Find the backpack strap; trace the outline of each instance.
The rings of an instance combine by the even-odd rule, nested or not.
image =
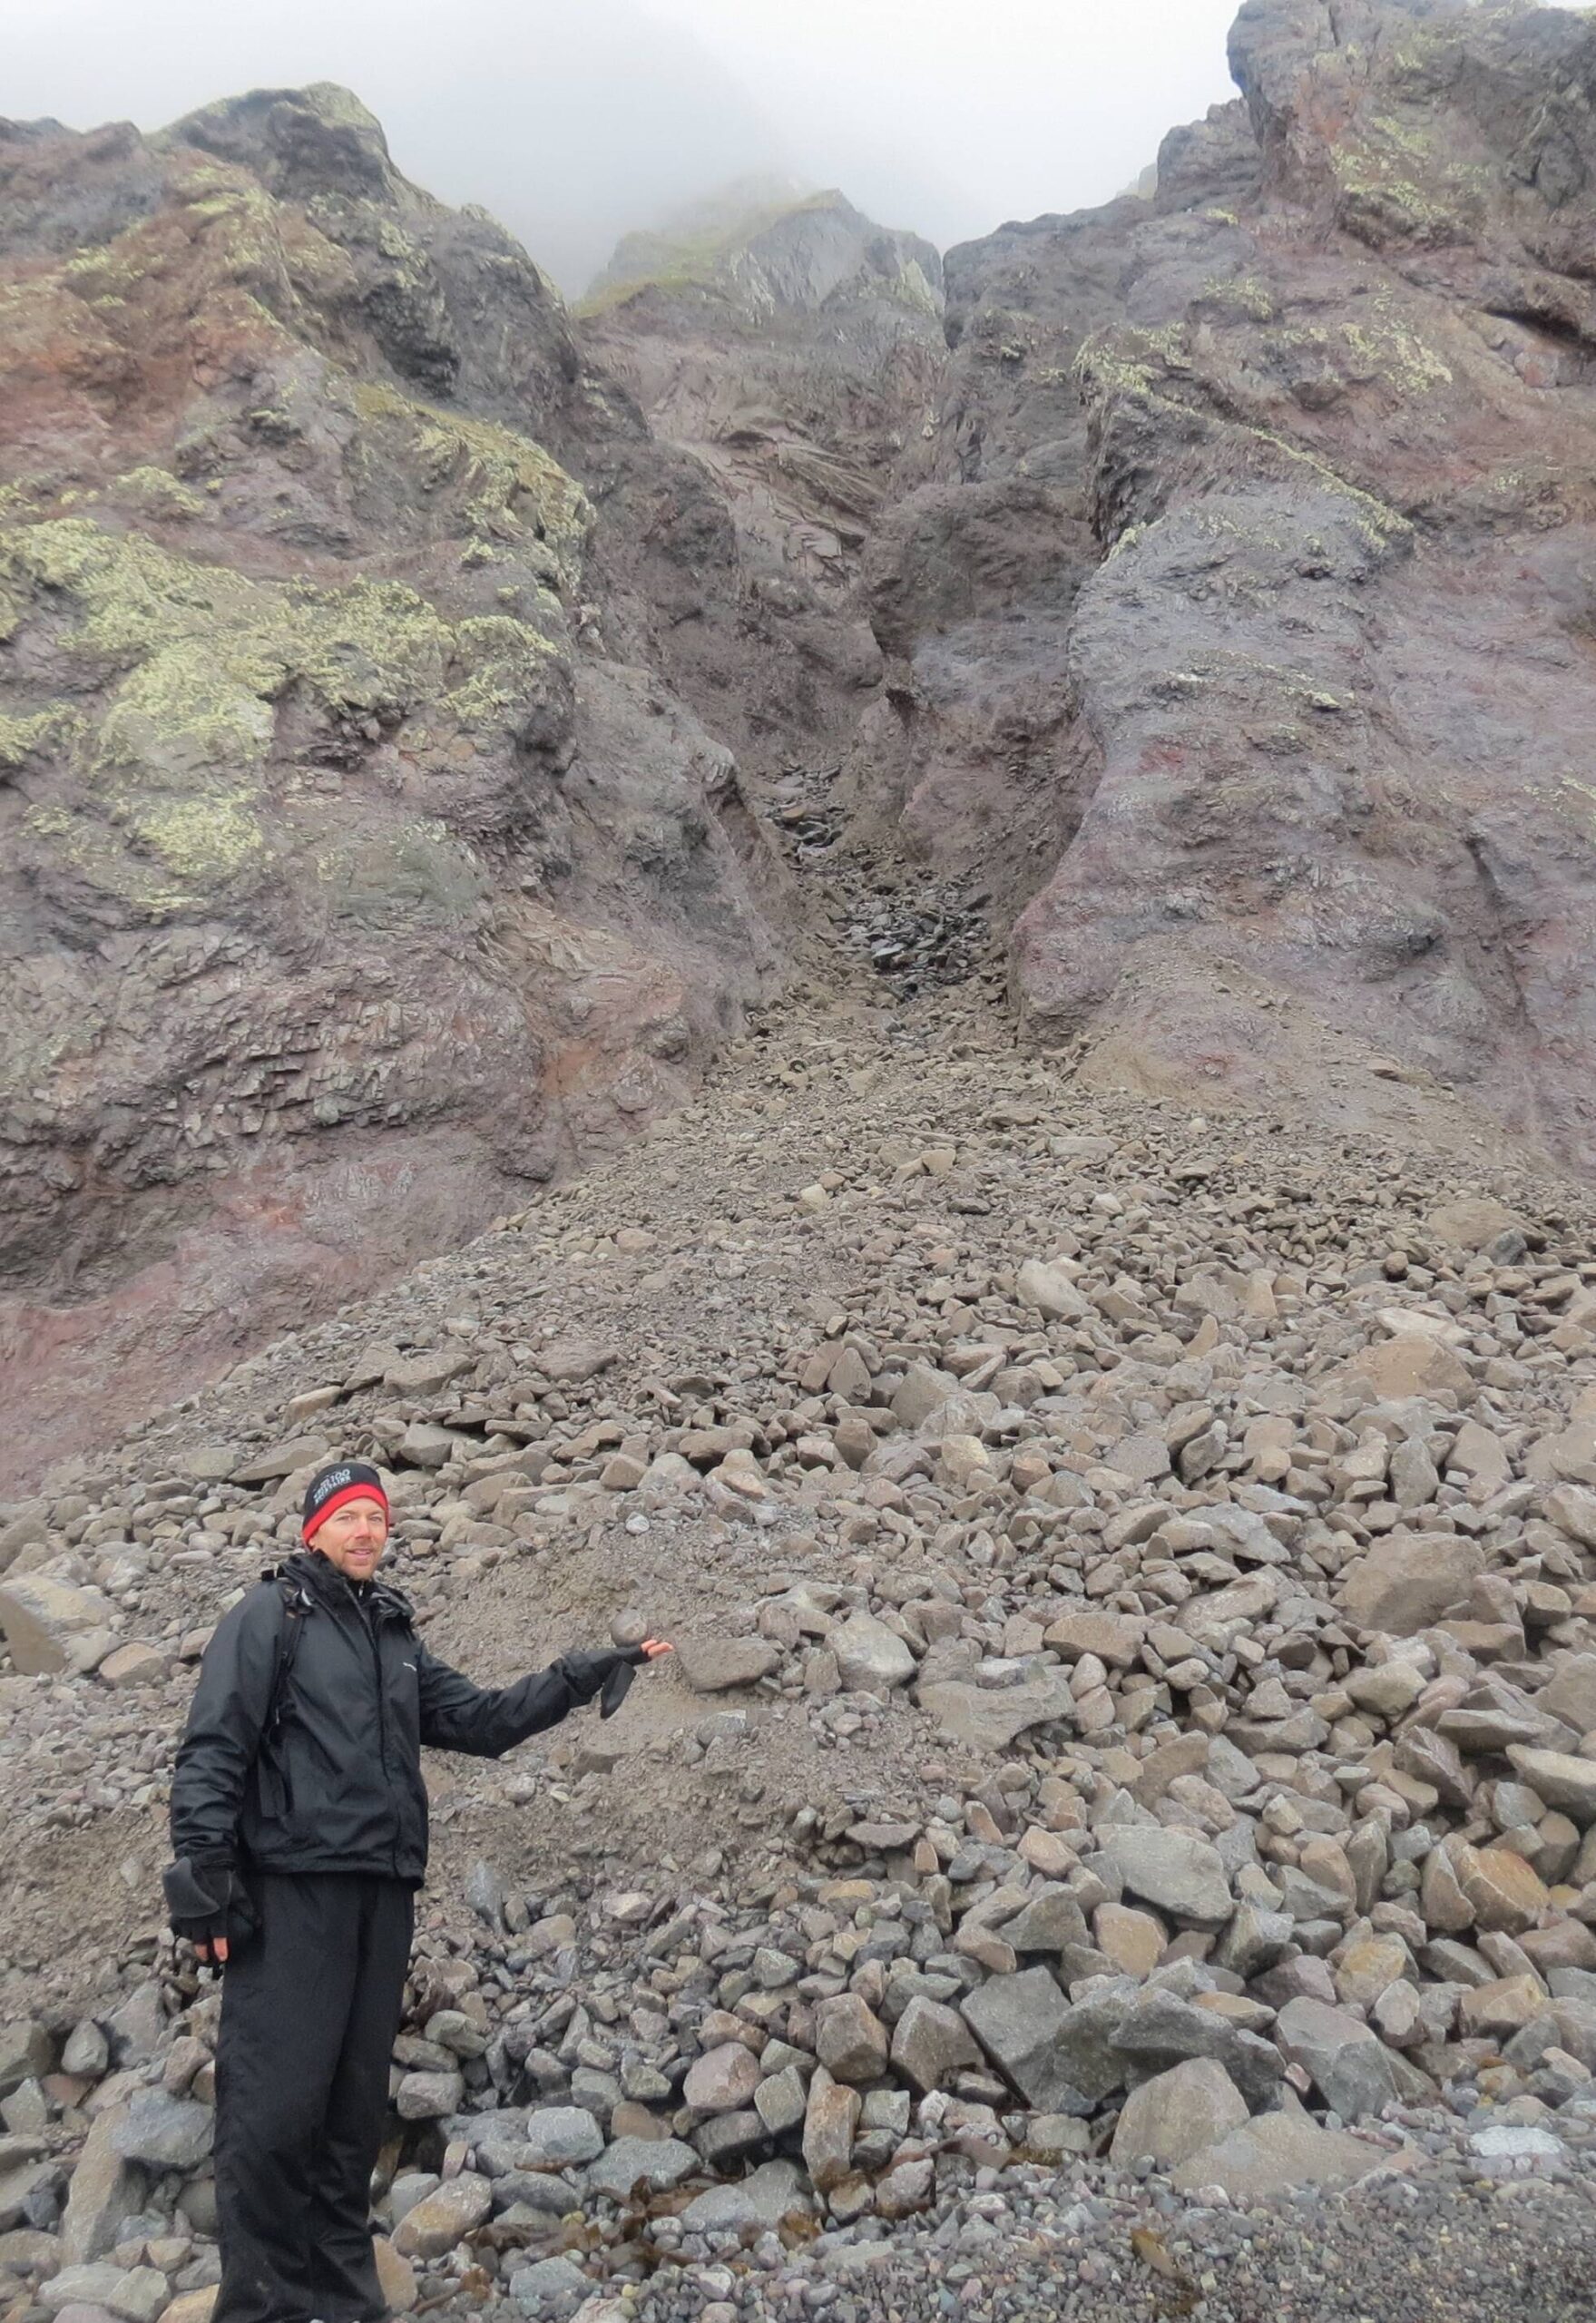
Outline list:
[[[284,1724],[289,1691],[288,1683],[302,1634],[306,1614],[314,1610],[314,1599],[302,1583],[279,1569],[276,1575],[282,1601],[283,1617],[279,1634],[272,1687],[262,1733],[268,1740],[275,1740]]]

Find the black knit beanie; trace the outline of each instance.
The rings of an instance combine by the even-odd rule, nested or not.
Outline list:
[[[307,1489],[302,1510],[302,1537],[308,1545],[320,1524],[339,1507],[358,1498],[375,1499],[381,1506],[386,1517],[389,1512],[388,1498],[377,1469],[369,1464],[357,1461],[344,1461],[324,1466],[312,1478]]]

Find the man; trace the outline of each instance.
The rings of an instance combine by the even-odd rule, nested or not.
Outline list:
[[[398,2029],[412,1933],[414,1892],[423,1880],[428,1837],[422,1746],[495,1758],[600,1694],[604,1716],[617,1707],[636,1666],[671,1650],[660,1640],[626,1649],[572,1652],[503,1690],[478,1690],[419,1641],[406,1600],[374,1577],[389,1537],[389,1505],[377,1469],[348,1460],[319,1470],[304,1495],[302,1550],[250,1592],[221,1621],[207,1650],[174,1773],[170,1810],[175,1859],[164,1878],[172,1926],[205,1963],[227,1964],[217,2056],[215,2171],[222,2272],[212,2323],[370,2323],[384,2313],[370,2232],[369,2184],[387,2115],[390,2050]]]

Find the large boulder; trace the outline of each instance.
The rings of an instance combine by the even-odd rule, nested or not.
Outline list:
[[[1212,2145],[1198,2150],[1175,2168],[1172,2181],[1177,2191],[1192,2195],[1209,2184],[1219,2186],[1233,2200],[1261,2199],[1300,2187],[1329,2191],[1355,2183],[1386,2164],[1386,2152],[1346,2132],[1331,2131],[1297,2110],[1280,2110],[1254,2116]]]
[[[1378,2112],[1400,2093],[1394,2060],[1371,2027],[1348,2011],[1303,1995],[1289,2000],[1278,2016],[1274,2035],[1284,2057],[1307,2073],[1326,2102],[1348,2122]]]
[[[0,1586],[0,1628],[15,1670],[21,1674],[55,1674],[73,1668],[85,1668],[113,1644],[111,1603],[97,1589],[76,1586],[41,1572],[14,1575]]]
[[[1405,1638],[1431,1626],[1466,1603],[1474,1582],[1485,1569],[1485,1554],[1475,1543],[1459,1534],[1393,1533],[1375,1544],[1349,1569],[1340,1586],[1339,1602],[1348,1619],[1363,1629]]]
[[[1149,2155],[1163,2169],[1174,2168],[1205,2148],[1215,2145],[1249,2117],[1247,2102],[1220,2065],[1210,2058],[1186,2061],[1141,2084],[1126,2097],[1114,2134],[1111,2153],[1116,2161],[1130,2163],[1140,2155]]]
[[[989,1977],[961,2001],[962,2014],[990,2057],[1032,2106],[1043,2111],[1063,2110],[1078,2092],[1060,2054],[1057,2041],[1070,2016],[1070,2004],[1053,1975],[1044,1967],[1036,1967]]]

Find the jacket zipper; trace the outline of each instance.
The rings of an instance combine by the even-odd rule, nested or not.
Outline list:
[[[372,1649],[375,1671],[379,1736],[379,1760],[390,1799],[396,1798],[388,1763],[387,1725],[384,1675],[380,1646],[379,1625],[380,1609],[374,1604],[369,1610],[366,1623]],[[398,1879],[397,1844],[399,1833],[400,1810],[396,1800],[394,1837],[390,1848],[390,1866],[393,1877]]]

